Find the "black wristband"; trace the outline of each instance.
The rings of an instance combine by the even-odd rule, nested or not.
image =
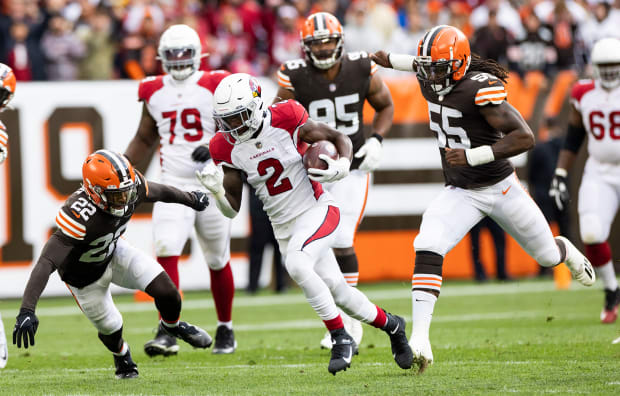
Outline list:
[[[370,136],[376,138],[381,144],[383,140],[383,136],[382,136],[377,133],[374,133]]]
[[[583,125],[576,126],[569,124],[563,147],[565,149],[570,151],[577,154],[581,146],[586,135],[586,131]]]

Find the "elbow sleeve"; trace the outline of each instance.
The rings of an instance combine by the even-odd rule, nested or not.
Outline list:
[[[586,134],[586,132],[582,125],[576,126],[569,124],[568,131],[565,139],[563,148],[570,151],[574,153],[578,152],[582,144]]]

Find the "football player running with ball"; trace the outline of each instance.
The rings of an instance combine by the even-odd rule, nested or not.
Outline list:
[[[354,156],[348,176],[331,183],[324,183],[324,188],[332,194],[338,203],[341,211],[341,222],[333,247],[337,262],[348,283],[352,286],[357,286],[359,276],[358,261],[353,245],[356,230],[363,217],[371,173],[379,166],[382,152],[382,141],[392,124],[394,109],[390,92],[377,73],[377,66],[365,52],[345,53],[343,28],[336,17],[326,12],[318,12],[307,17],[300,33],[305,59],[297,59],[285,62],[278,72],[279,89],[274,102],[293,98],[305,107],[313,120],[323,122],[349,137],[353,145]],[[363,129],[363,107],[366,99],[376,111],[373,122],[373,133],[367,140]],[[341,314],[347,330],[359,346],[363,333],[361,323],[345,314]],[[320,343],[323,348],[331,349],[331,338],[328,332]]]
[[[413,243],[416,254],[412,282],[412,333],[410,340],[415,362],[422,372],[433,360],[429,332],[433,310],[441,289],[443,258],[464,236],[467,232],[485,216],[489,216],[516,240],[526,252],[542,266],[551,267],[565,261],[575,279],[588,287],[595,282],[595,273],[590,263],[569,240],[561,236],[554,238],[542,213],[521,185],[508,158],[527,151],[534,146],[534,136],[524,119],[506,100],[505,82],[508,72],[495,62],[481,59],[471,54],[468,40],[460,30],[452,26],[440,25],[429,30],[419,42],[417,56],[390,54],[380,51],[371,56],[379,65],[405,71],[415,71],[429,109],[430,129],[436,133],[446,186],[424,212],[420,232]]]
[[[157,262],[121,238],[137,205],[143,202],[168,202],[186,205],[194,210],[203,211],[208,205],[207,195],[202,191],[185,192],[170,186],[146,181],[122,155],[108,150],[99,150],[87,157],[82,167],[83,185],[67,199],[57,213],[56,220],[57,229],[43,248],[41,255],[32,271],[24,293],[22,302],[13,333],[13,344],[27,348],[35,344],[34,338],[39,322],[35,314],[36,305],[52,272],[57,271],[70,290],[81,310],[97,329],[99,339],[113,354],[117,379],[134,378],[138,376],[137,366],[132,359],[128,345],[122,338],[123,318],[113,302],[109,286],[113,283],[122,287],[144,291],[153,298],[161,316],[159,328],[173,337],[180,338],[196,348],[208,348],[213,341],[205,331],[180,320],[181,298],[175,285]]]
[[[139,86],[138,97],[143,103],[142,115],[137,133],[126,149],[125,156],[134,164],[141,162],[151,151],[154,145],[160,145],[161,181],[186,191],[202,188],[194,176],[194,172],[203,168],[209,157],[208,143],[216,131],[212,114],[212,98],[216,85],[230,73],[223,71],[205,72],[199,70],[201,56],[201,44],[198,34],[187,25],[173,25],[162,34],[158,49],[159,57],[167,74],[144,79]],[[153,229],[155,250],[158,261],[179,289],[178,259],[193,227],[209,268],[211,288],[218,320],[213,353],[220,354],[234,353],[237,345],[232,328],[232,308],[234,293],[234,282],[230,264],[230,244],[231,220],[223,215],[213,206],[199,213],[183,205],[157,202],[153,210]],[[175,339],[160,331],[143,347],[149,356],[163,355],[167,356],[176,354],[179,348]]]
[[[4,64],[0,63],[0,112],[5,109],[15,93],[16,83],[16,79],[12,70],[10,67]],[[0,316],[0,368],[5,367],[8,359],[8,348],[1,315]],[[8,154],[8,135],[4,125],[0,120],[0,165],[4,162]]]
[[[613,38],[605,38],[594,44],[591,56],[595,80],[583,80],[576,83],[572,89],[568,131],[563,148],[560,153],[550,193],[559,209],[564,211],[569,201],[569,194],[566,182],[566,178],[586,135],[588,136],[588,157],[579,190],[578,209],[580,220],[580,232],[586,255],[593,265],[597,274],[603,281],[605,296],[604,306],[600,318],[602,323],[614,323],[617,319],[620,300],[620,292],[612,260],[611,250],[608,239],[612,222],[618,211],[620,200],[620,82],[620,40]]]
[[[323,321],[330,332],[333,344],[328,370],[333,374],[350,367],[355,348],[355,342],[345,329],[337,306],[355,318],[385,331],[390,338],[393,356],[399,366],[404,369],[411,368],[413,358],[406,336],[404,319],[386,312],[369,301],[364,294],[347,283],[337,264],[333,251],[340,221],[340,210],[330,194],[322,189],[321,182],[332,182],[349,175],[352,146],[349,138],[323,123],[312,121],[303,106],[293,100],[283,101],[265,108],[261,96],[261,88],[256,79],[246,74],[234,74],[223,79],[214,94],[214,116],[219,130],[209,146],[214,163],[208,164],[197,176],[204,186],[212,193],[218,207],[228,217],[234,217],[240,209],[243,174],[261,200],[272,224],[288,273],[302,289],[308,302]],[[322,153],[319,157],[328,163],[328,169],[304,168],[301,157],[309,144],[320,140],[330,140],[336,147],[340,157],[335,160]]]

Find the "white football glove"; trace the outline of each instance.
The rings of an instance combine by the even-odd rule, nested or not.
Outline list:
[[[563,211],[568,205],[570,201],[570,196],[569,191],[567,185],[567,170],[560,168],[556,169],[556,170],[552,180],[549,192],[549,196],[553,199],[555,204],[559,211]]]
[[[7,156],[8,150],[7,146],[8,140],[8,135],[4,130],[0,129],[0,164],[3,163]]]
[[[210,161],[201,171],[196,171],[196,177],[205,188],[213,194],[216,195],[224,191],[223,181],[224,177],[224,174],[221,168],[213,163],[215,162]]]
[[[370,137],[359,150],[355,153],[354,158],[360,158],[365,157],[359,167],[360,170],[368,172],[372,172],[379,167],[382,155],[382,145],[376,137]]]
[[[335,160],[325,154],[320,154],[319,158],[327,162],[328,168],[324,170],[316,168],[308,168],[308,176],[311,180],[323,183],[327,183],[336,181],[345,177],[349,174],[350,162],[348,158],[344,157],[340,157],[339,159]]]

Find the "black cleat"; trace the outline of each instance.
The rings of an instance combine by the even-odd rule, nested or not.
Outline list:
[[[603,310],[601,313],[601,322],[606,324],[610,324],[615,322],[617,318],[620,304],[620,287],[613,291],[609,289],[604,289],[605,295],[605,301]]]
[[[214,347],[212,351],[213,354],[232,354],[236,350],[237,344],[235,339],[233,330],[223,325],[217,327],[215,338],[215,343]]]
[[[126,355],[122,356],[113,355],[114,359],[114,363],[116,368],[115,374],[117,379],[126,379],[137,378],[139,374],[138,375],[137,365],[132,359],[129,349],[128,349]]]
[[[147,342],[144,346],[144,350],[147,355],[151,357],[161,355],[165,357],[178,354],[179,347],[175,338],[167,334],[160,326],[156,335],[154,339]]]
[[[331,358],[328,367],[328,371],[334,375],[340,371],[344,371],[351,366],[351,362],[356,346],[352,337],[343,328],[331,331],[332,341]]]
[[[180,321],[177,327],[170,327],[160,324],[160,328],[162,329],[171,336],[181,339],[195,348],[200,348],[205,349],[212,345],[212,338],[207,332],[200,328],[192,325],[186,322]]]
[[[407,339],[406,332],[406,322],[402,317],[395,315],[386,312],[388,320],[383,329],[390,337],[392,352],[394,359],[400,368],[405,369],[411,368],[413,363],[413,353]]]

